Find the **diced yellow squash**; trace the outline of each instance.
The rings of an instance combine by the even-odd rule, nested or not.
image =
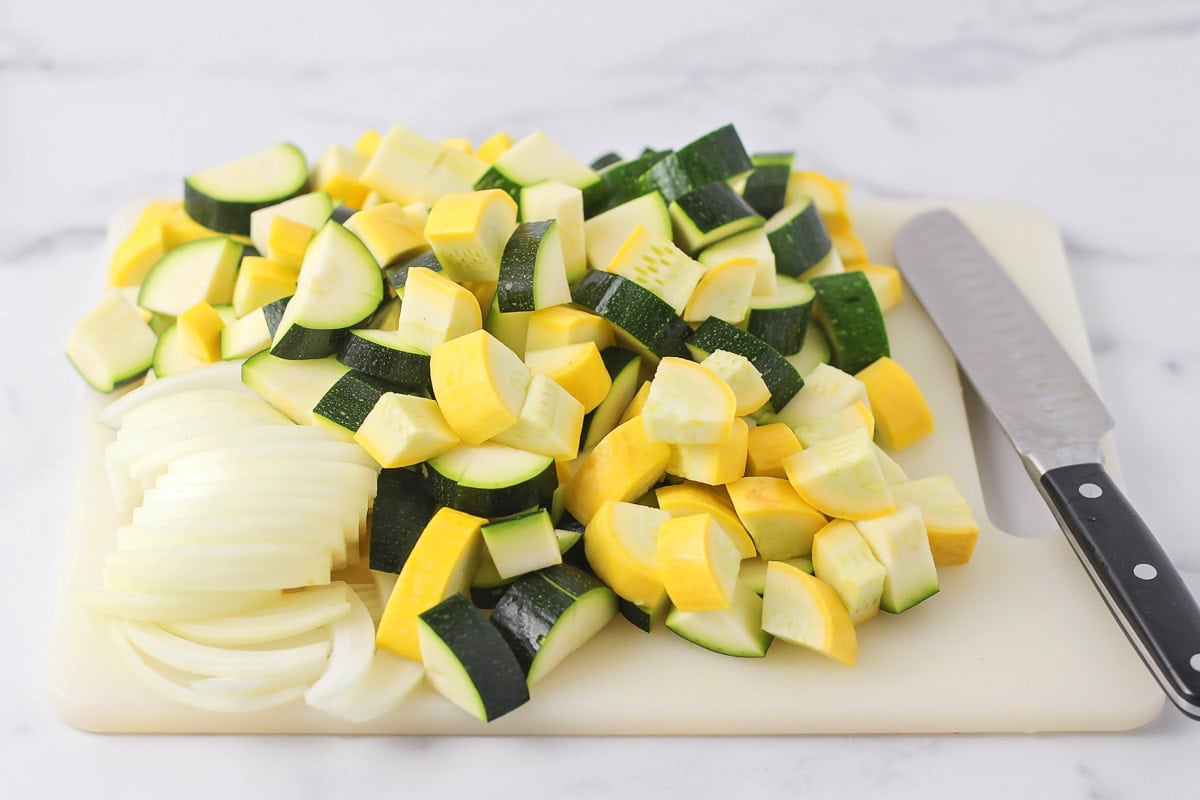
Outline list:
[[[734,418],[729,435],[721,443],[692,445],[682,444],[670,444],[671,456],[666,469],[667,473],[696,482],[716,486],[738,480],[744,476],[747,457],[748,425],[740,418]]]
[[[748,435],[747,474],[751,476],[782,478],[787,479],[782,463],[785,458],[803,449],[794,432],[785,423],[771,423],[750,428]]]
[[[619,420],[619,424],[623,424],[633,418],[641,416],[647,399],[649,394],[650,385],[650,381],[644,381],[637,391]]]
[[[224,321],[214,308],[208,302],[200,301],[178,316],[177,321],[179,339],[184,352],[201,361],[211,363],[221,360],[221,332],[225,325]]]
[[[736,414],[736,399],[733,391],[724,380],[711,370],[687,359],[667,356],[661,360],[651,385],[642,416],[650,439],[675,444],[719,444],[728,437]]]
[[[525,362],[533,374],[544,375],[558,384],[580,402],[586,412],[592,411],[604,400],[611,388],[612,381],[595,342],[588,341],[549,349],[527,352]]]
[[[309,244],[316,234],[315,228],[280,215],[271,220],[267,243],[268,251],[275,260],[287,265],[298,267],[302,264],[304,256]]]
[[[405,208],[393,203],[384,203],[370,209],[359,211],[350,217],[344,225],[361,240],[381,267],[392,265],[419,253],[427,248],[423,233],[423,223],[419,223]]]
[[[902,280],[899,272],[896,268],[884,265],[864,263],[846,263],[846,271],[861,271],[866,275],[882,311],[886,312],[899,304],[903,298]]]
[[[505,132],[497,132],[480,144],[476,151],[476,155],[489,164],[494,164],[496,160],[514,144],[514,140]]]
[[[843,520],[834,520],[817,532],[813,539],[812,558],[815,575],[829,585],[838,595],[855,625],[861,624],[877,615],[887,571],[879,562],[853,523]]]
[[[366,129],[356,141],[352,149],[358,155],[365,160],[369,160],[373,157],[379,146],[381,140],[381,136],[376,129]]]
[[[478,445],[516,425],[531,379],[530,370],[511,351],[486,331],[479,330],[438,345],[432,349],[430,364],[431,385],[447,422],[457,435],[468,445]]]
[[[470,192],[476,182],[488,169],[488,164],[474,155],[455,149],[443,149],[439,155],[432,171],[426,182],[422,200],[431,207],[439,199],[446,195],[458,193]]]
[[[801,445],[807,448],[849,432],[857,428],[865,428],[870,436],[874,437],[875,421],[870,409],[863,402],[856,402],[820,420],[801,423],[794,428],[794,432]]]
[[[681,250],[670,240],[662,238],[648,230],[645,226],[638,225],[621,246],[604,270],[633,281],[658,296],[674,309],[677,314],[683,314],[689,300],[705,272],[705,268]]]
[[[749,476],[733,482],[725,486],[739,519],[753,540],[759,556],[766,560],[786,560],[811,553],[813,534],[827,523],[825,516],[802,499],[786,479]]]
[[[898,450],[908,447],[934,431],[934,423],[931,411],[919,387],[907,371],[891,358],[884,356],[859,372],[855,377],[864,384],[876,421],[876,432],[882,445],[892,450]]]
[[[472,293],[480,309],[481,317],[486,319],[491,308],[498,286],[497,282],[481,281],[465,281],[460,285]]]
[[[875,448],[880,464],[883,476],[890,485],[907,482],[910,480],[903,468],[893,457],[876,444]]]
[[[425,237],[432,247],[447,276],[454,280],[497,281],[500,261],[506,244],[516,225],[518,208],[514,200],[506,193],[497,189],[483,191],[449,194],[442,197],[432,206],[424,232]]]
[[[742,558],[752,558],[756,552],[754,543],[739,519],[725,492],[721,487],[690,482],[660,487],[654,491],[658,506],[675,517],[699,514],[708,514],[724,529],[736,546]]]
[[[416,662],[421,658],[416,622],[420,615],[451,595],[465,591],[477,567],[481,541],[481,527],[487,520],[446,507],[438,510],[422,532],[402,569],[379,622],[375,646]]]
[[[979,535],[979,527],[969,505],[958,490],[953,479],[947,475],[941,475],[892,485],[892,492],[898,502],[909,503],[920,508],[935,564],[939,566],[965,564],[970,560]]]
[[[429,398],[390,392],[382,395],[360,426],[354,436],[355,441],[384,468],[398,468],[419,464],[446,452],[459,443],[460,439],[448,425],[437,403]]]
[[[108,277],[110,286],[127,287],[139,285],[155,262],[168,250],[164,238],[164,226],[166,219],[176,212],[183,210],[180,201],[158,200],[149,203],[143,208],[133,229],[117,246],[110,261]]]
[[[693,292],[683,312],[683,318],[689,322],[702,322],[711,316],[733,323],[741,322],[748,315],[758,264],[754,258],[742,257],[726,261],[705,272]]]
[[[431,353],[438,345],[482,329],[482,317],[477,300],[470,291],[439,273],[423,267],[408,270],[405,288],[405,301],[401,304],[397,329],[402,332],[406,340],[419,350]]]
[[[658,538],[661,527],[670,517],[665,511],[626,502],[606,501],[598,507],[586,526],[583,541],[588,562],[598,577],[619,596],[636,605],[653,606],[660,602],[665,590],[658,566]]]
[[[472,143],[467,138],[447,138],[439,141],[439,146],[445,149],[456,150],[463,153],[470,154],[474,153]]]
[[[381,195],[369,190],[364,199],[360,210],[368,209],[390,201]]]
[[[796,567],[780,561],[768,562],[763,599],[763,630],[784,641],[808,648],[848,666],[854,666],[857,652],[857,633],[849,615],[837,594],[828,584]]]
[[[566,509],[580,522],[587,525],[606,501],[633,501],[647,492],[663,475],[670,456],[670,447],[664,443],[651,441],[647,436],[641,417],[635,417],[617,427],[602,439],[578,467],[566,494]]]
[[[856,521],[856,527],[886,571],[880,605],[881,609],[890,613],[900,613],[939,592],[939,582],[929,540],[919,507],[906,503],[899,503],[893,513],[871,519]]]
[[[162,244],[164,251],[168,251],[180,245],[192,240],[222,235],[197,223],[189,217],[181,205],[168,214],[161,225]]]
[[[402,206],[403,210],[413,225],[423,232],[424,227],[428,220],[430,206],[423,202],[419,201]]]
[[[293,295],[297,287],[298,269],[293,266],[258,256],[249,256],[242,258],[235,282],[232,302],[235,312],[239,318],[258,308],[276,300]]]
[[[836,232],[830,231],[830,238],[835,251],[844,267],[848,269],[852,266],[869,263],[870,259],[864,243],[855,235],[851,232]]]
[[[552,457],[559,461],[570,461],[577,458],[585,410],[582,404],[565,389],[553,380],[535,372],[532,378],[516,424],[495,437],[494,441],[519,449]]]
[[[709,611],[727,608],[730,604],[742,556],[727,532],[708,513],[670,518],[663,522],[658,534],[657,562],[664,586],[674,606],[681,611]]]
[[[314,190],[327,192],[335,203],[339,203],[353,209],[361,208],[368,190],[359,180],[368,160],[353,150],[340,145],[332,145],[318,159],[313,168],[311,183]]]
[[[736,401],[736,415],[741,416],[752,413],[765,405],[770,398],[770,393],[760,373],[745,356],[718,349],[699,363],[716,374],[733,390]]]
[[[603,318],[583,310],[562,305],[535,310],[529,318],[525,347],[527,352],[589,342],[593,342],[601,350],[614,345],[614,334],[611,324]]]
[[[789,205],[806,196],[812,198],[823,221],[830,231],[851,231],[852,225],[847,210],[844,187],[838,182],[821,173],[810,171],[795,171],[790,175],[785,203]]]
[[[896,509],[894,499],[884,478],[872,441],[863,427],[790,456],[784,460],[785,471],[792,486],[803,500],[828,517],[856,520],[868,519],[891,513]]]
[[[793,428],[806,423],[818,422],[857,402],[861,402],[871,409],[866,388],[861,381],[841,370],[828,364],[820,364],[804,377],[804,385],[777,415],[778,419]]]
[[[382,138],[360,175],[360,182],[386,200],[402,204],[411,203],[422,199],[435,164],[442,150],[436,143],[402,126],[393,126]]]

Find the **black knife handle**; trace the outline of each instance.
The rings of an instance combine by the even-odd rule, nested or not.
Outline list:
[[[1047,471],[1041,478],[1043,489],[1082,559],[1086,560],[1094,580],[1102,587],[1113,611],[1171,700],[1189,717],[1200,720],[1200,608],[1154,536],[1100,464],[1091,463],[1060,467]]]

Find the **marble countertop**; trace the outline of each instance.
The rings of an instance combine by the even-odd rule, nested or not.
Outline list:
[[[82,385],[61,355],[70,324],[92,301],[106,219],[131,198],[177,192],[179,175],[262,143],[291,138],[312,154],[331,142],[350,143],[363,128],[401,121],[431,135],[481,139],[500,127],[518,135],[539,126],[583,156],[683,140],[732,120],[752,148],[797,149],[798,162],[852,181],[861,197],[1017,198],[1048,211],[1063,231],[1106,398],[1113,414],[1129,493],[1191,585],[1200,591],[1200,543],[1186,496],[1200,483],[1199,434],[1183,415],[1200,406],[1200,265],[1196,77],[1200,72],[1200,10],[1194,2],[1087,2],[1080,0],[883,3],[743,2],[734,4],[610,2],[585,10],[568,3],[246,3],[6,3],[0,7],[0,314],[12,344],[4,350],[0,405],[0,518],[5,519],[7,589],[0,596],[0,637],[10,643],[0,664],[0,764],[11,797],[58,797],[81,791],[128,797],[328,797],[390,787],[411,796],[461,795],[523,785],[525,794],[688,796],[718,787],[842,796],[1088,797],[1177,796],[1191,789],[1200,728],[1170,709],[1142,731],[1110,735],[620,739],[122,737],[82,734],[58,722],[47,704],[42,670]]]

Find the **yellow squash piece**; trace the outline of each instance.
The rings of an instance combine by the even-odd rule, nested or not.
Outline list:
[[[489,164],[494,164],[496,160],[514,144],[514,140],[505,132],[497,132],[480,144],[476,151],[477,156]]]
[[[490,311],[497,289],[497,282],[479,281],[464,281],[461,285],[470,292],[476,299],[482,318],[486,319]]]
[[[734,418],[728,437],[718,444],[685,445],[671,444],[671,456],[666,469],[668,474],[704,484],[719,486],[744,477],[747,458],[748,426],[742,418]]]
[[[439,198],[450,194],[470,192],[477,181],[488,170],[488,164],[474,155],[455,149],[442,148],[426,183],[424,192],[421,199],[427,204],[434,205]]]
[[[853,376],[828,364],[820,364],[804,377],[804,385],[777,415],[778,419],[793,428],[802,424],[818,422],[857,402],[861,402],[870,409],[870,403],[865,385]]]
[[[657,562],[664,586],[674,606],[682,611],[709,611],[727,608],[730,604],[741,561],[741,556],[736,545],[725,530],[708,513],[670,518],[663,522],[658,534]]]
[[[803,449],[793,430],[784,423],[773,423],[754,427],[749,430],[747,456],[747,475],[764,477],[787,478],[783,466],[783,460]]]
[[[802,499],[788,481],[780,478],[751,476],[740,479],[727,485],[728,494],[739,519],[753,540],[758,554],[765,560],[784,560],[807,555],[811,552],[814,534],[826,524],[825,516]]]
[[[377,647],[415,661],[421,661],[417,624],[418,616],[452,595],[466,590],[477,566],[481,540],[481,526],[488,521],[447,507],[438,510],[423,531],[404,565],[379,622],[376,643]]]
[[[567,345],[544,350],[527,351],[525,361],[533,374],[546,376],[558,384],[580,402],[585,412],[590,412],[604,400],[611,388],[612,381],[595,342],[588,342]]]
[[[830,232],[849,232],[853,227],[847,211],[844,185],[821,173],[810,171],[793,171],[789,179],[785,202],[788,206],[806,196],[812,198],[823,221]]]
[[[670,305],[677,314],[683,314],[690,298],[705,273],[705,268],[677,247],[668,239],[661,238],[648,230],[645,226],[638,225],[621,246],[604,270],[633,281],[656,295]]]
[[[660,602],[666,590],[658,566],[658,540],[660,528],[671,518],[665,511],[626,502],[604,501],[587,524],[583,539],[587,559],[597,576],[619,596],[632,603],[642,606],[654,606]]]
[[[552,457],[559,461],[571,461],[577,457],[585,413],[583,405],[565,389],[548,377],[534,373],[516,424],[495,437],[494,441],[519,449]]]
[[[150,202],[143,208],[133,229],[117,246],[110,261],[108,277],[110,286],[127,287],[138,286],[154,264],[168,249],[164,239],[164,224],[167,218],[177,211],[182,211],[182,205],[177,201],[160,200]]]
[[[208,302],[200,301],[177,317],[178,335],[184,352],[201,361],[211,363],[221,360],[221,332],[225,326],[224,320]]]
[[[896,268],[884,265],[863,263],[847,264],[846,271],[862,271],[868,279],[882,311],[886,312],[899,304],[903,298],[902,280],[899,272]]]
[[[768,562],[763,601],[763,630],[782,640],[811,649],[847,666],[854,666],[857,652],[857,634],[849,615],[835,591],[826,583],[796,567],[780,561]]]
[[[721,487],[688,482],[660,487],[654,491],[659,508],[676,517],[707,513],[727,532],[742,558],[750,558],[756,554],[755,544],[739,519],[725,491]]]
[[[423,222],[418,222],[405,208],[393,203],[384,203],[369,209],[357,212],[348,219],[344,226],[360,239],[380,266],[384,267],[394,264],[428,249],[423,234]]]
[[[164,251],[169,251],[182,244],[198,239],[224,235],[203,226],[191,219],[181,205],[168,214],[162,221],[162,237]],[[234,240],[243,243],[250,243],[246,237],[230,236]]]
[[[304,256],[309,244],[316,234],[315,228],[280,215],[271,220],[267,243],[268,252],[281,263],[298,268],[302,264]]]
[[[920,508],[934,561],[937,566],[962,565],[970,560],[979,535],[979,527],[969,505],[958,490],[953,479],[947,475],[942,475],[892,485],[892,492],[898,502],[910,503]]]
[[[422,199],[437,160],[443,150],[438,144],[400,125],[393,127],[382,137],[363,170],[360,180],[369,190],[378,194],[385,200],[402,204],[411,203]]]
[[[646,400],[648,398],[650,386],[650,381],[643,381],[619,420],[619,424],[623,424],[630,419],[640,416],[643,412]]]
[[[601,350],[614,345],[614,334],[611,324],[603,318],[580,309],[560,305],[533,311],[529,317],[525,346],[526,352],[589,342],[593,342]]]
[[[919,387],[907,371],[891,358],[884,356],[859,372],[856,376],[865,386],[876,421],[876,433],[881,444],[893,451],[906,448],[934,431],[934,423],[931,411]]]
[[[506,244],[516,225],[518,208],[514,200],[506,193],[497,189],[483,191],[449,194],[439,198],[430,211],[424,234],[449,278],[459,281],[494,281],[498,279],[500,261]]]
[[[665,357],[660,362],[650,388],[642,416],[650,439],[675,444],[719,444],[728,437],[736,414],[736,399],[733,391],[723,379],[711,370],[687,359],[675,357]]]
[[[390,392],[382,395],[355,433],[354,440],[384,468],[398,468],[419,464],[446,452],[459,443],[460,439],[448,425],[437,403],[433,400],[423,397]]]
[[[515,354],[487,332],[479,330],[433,347],[430,363],[431,385],[446,420],[455,433],[468,445],[478,445],[512,427],[517,423],[531,379],[530,371]]]
[[[709,269],[700,280],[687,303],[682,316],[687,322],[702,322],[711,316],[733,323],[741,322],[748,315],[758,264],[754,258],[743,257],[729,260]]]
[[[836,232],[830,231],[830,237],[834,250],[847,270],[852,266],[869,263],[870,259],[864,243],[850,231]]]
[[[843,520],[834,520],[819,530],[813,539],[812,559],[815,576],[828,583],[838,595],[855,625],[861,624],[877,615],[887,571],[879,562],[853,523]]]
[[[789,482],[804,501],[827,516],[853,520],[862,520],[889,514],[895,510],[895,502],[881,469],[874,445],[865,428],[860,428],[802,451],[784,459],[784,466]]]
[[[366,129],[356,141],[353,147],[353,151],[365,160],[369,160],[373,157],[379,146],[381,140],[381,136],[376,129]]]
[[[670,456],[670,447],[664,443],[651,441],[647,436],[641,417],[634,417],[607,434],[579,466],[566,493],[566,509],[580,522],[587,525],[606,501],[632,501],[644,495],[663,475]]]
[[[865,428],[872,438],[875,431],[875,421],[871,411],[865,404],[859,401],[836,412],[828,417],[811,422],[806,422],[796,425],[793,431],[801,445],[807,448],[849,432],[858,428]]]
[[[770,400],[770,393],[759,371],[745,356],[722,350],[716,350],[699,363],[716,374],[728,385],[735,395],[737,416],[743,416],[758,410]]]
[[[408,270],[405,288],[405,301],[401,304],[397,326],[406,341],[418,349],[430,353],[440,344],[482,329],[482,315],[476,298],[468,289],[427,268],[421,267]]]
[[[314,191],[323,191],[329,194],[333,201],[354,209],[361,208],[369,189],[359,181],[368,159],[353,150],[340,145],[333,145],[324,152],[315,163],[311,178],[311,184]]]
[[[249,256],[242,258],[235,282],[232,303],[238,318],[243,317],[254,310],[276,300],[293,295],[297,289],[298,268],[280,262],[257,256]]]
[[[884,478],[891,485],[908,482],[910,480],[903,468],[893,457],[876,444],[875,448]]]

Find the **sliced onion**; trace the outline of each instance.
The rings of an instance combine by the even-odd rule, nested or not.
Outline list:
[[[190,684],[193,689],[209,694],[237,697],[251,697],[290,688],[306,689],[326,669],[323,663],[301,665],[270,676],[252,678],[220,676],[194,679]]]
[[[166,475],[174,482],[201,483],[209,482],[250,481],[257,479],[284,480],[300,485],[335,486],[356,491],[369,498],[375,497],[377,482],[377,471],[361,465],[347,462],[299,461],[292,459],[262,459],[250,460],[240,458],[211,463],[192,464],[189,459],[177,459],[170,464]]]
[[[210,415],[217,409],[242,409],[269,405],[253,394],[240,391],[217,389],[205,389],[188,391],[147,403],[125,415],[121,424],[120,433],[137,432],[155,427],[173,420],[181,420]]]
[[[210,414],[179,419],[170,419],[152,427],[132,430],[122,427],[114,441],[107,449],[106,456],[116,463],[131,463],[139,457],[156,451],[165,444],[183,439],[215,432],[236,430],[245,427],[267,424],[293,424],[272,408],[262,403],[242,408],[220,410]]]
[[[153,548],[233,543],[300,543],[328,549],[333,567],[345,564],[347,549],[341,521],[327,517],[289,512],[278,514],[230,515],[226,516],[205,514],[165,521],[139,521],[118,529],[116,542],[118,552]]]
[[[100,412],[98,416],[99,421],[112,428],[118,428],[124,415],[145,403],[174,394],[192,389],[211,388],[240,389],[250,391],[241,381],[241,363],[236,361],[214,363],[198,370],[158,379],[149,384],[140,387],[117,399]]]
[[[173,621],[196,620],[232,615],[254,610],[278,602],[282,596],[279,589],[235,592],[137,592],[121,591],[105,588],[77,588],[74,593],[84,604],[105,615],[118,618],[143,621]]]
[[[238,496],[223,497],[219,501],[193,498],[178,498],[169,504],[157,502],[137,508],[132,515],[133,525],[187,523],[192,520],[200,520],[209,525],[236,525],[239,517],[275,515],[281,518],[294,518],[297,514],[310,515],[323,524],[329,524],[339,531],[343,541],[357,540],[359,533],[359,515],[355,508],[337,508],[318,497],[294,498],[263,495],[258,497]]]
[[[345,596],[351,607],[351,611],[332,624],[332,652],[326,670],[305,694],[306,701],[317,706],[324,701],[341,694],[357,682],[370,666],[375,647],[375,626],[366,607],[356,594],[342,584]]]
[[[340,582],[285,594],[275,604],[252,611],[224,617],[198,621],[184,621],[160,624],[162,628],[183,638],[202,644],[221,647],[242,646],[272,642],[305,633],[331,623],[349,613],[352,607],[346,596],[345,585]]]
[[[328,584],[332,565],[329,550],[296,543],[249,543],[167,547],[111,553],[103,567],[105,587],[126,591],[239,591],[292,588]]]
[[[400,705],[422,679],[424,670],[421,664],[382,650],[376,650],[369,667],[357,681],[340,694],[312,701],[306,693],[306,701],[313,707],[355,723],[365,723],[392,711]]]
[[[188,464],[195,466],[203,464],[236,462],[248,460],[254,461],[277,460],[300,462],[309,461],[328,462],[333,461],[359,464],[377,473],[380,468],[371,456],[356,443],[333,439],[323,441],[305,441],[235,445],[194,454],[185,457]]]
[[[293,647],[273,649],[236,649],[217,647],[196,643],[175,635],[151,623],[126,621],[120,621],[121,630],[129,641],[139,650],[165,665],[182,671],[199,675],[256,678],[274,675],[287,670],[324,663],[330,651],[330,643],[326,640]]]

